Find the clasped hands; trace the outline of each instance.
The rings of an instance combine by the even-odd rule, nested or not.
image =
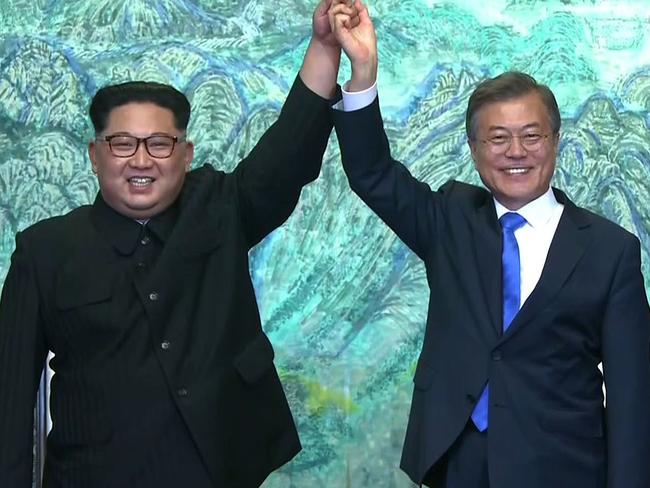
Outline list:
[[[320,20],[321,30],[328,30],[329,43],[335,43],[342,48],[351,63],[352,75],[348,88],[349,91],[362,91],[374,84],[377,74],[377,47],[375,30],[366,6],[359,0],[323,0],[317,10],[315,18],[315,29]],[[324,25],[325,15],[327,16],[328,26]]]

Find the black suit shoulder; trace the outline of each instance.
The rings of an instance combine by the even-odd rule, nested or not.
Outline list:
[[[440,210],[446,219],[450,219],[454,221],[471,219],[477,210],[487,204],[491,206],[493,205],[491,193],[487,189],[471,184],[455,180],[449,180],[441,186],[438,190]]]
[[[440,187],[438,191],[444,198],[447,201],[454,204],[467,205],[474,207],[482,205],[486,199],[491,197],[490,192],[484,188],[471,184],[455,180],[449,180]]]
[[[232,173],[228,173],[215,169],[211,164],[205,164],[200,167],[193,169],[187,173],[180,197],[182,202],[189,201],[196,199],[203,200],[216,197],[234,197],[235,190],[232,184]]]
[[[92,206],[88,204],[76,208],[65,214],[47,218],[37,222],[20,232],[25,236],[39,237],[44,234],[50,236],[63,232],[68,228],[77,226],[81,222],[87,220]]]
[[[76,243],[84,241],[88,237],[88,233],[93,231],[90,222],[90,217],[91,205],[83,205],[65,214],[44,219],[30,226],[18,233],[17,240],[29,243],[29,247],[46,252],[56,252],[57,249],[74,247]]]
[[[640,243],[638,237],[620,225],[603,216],[596,213],[588,209],[574,204],[563,192],[555,190],[556,196],[559,202],[565,206],[565,212],[568,218],[572,220],[578,227],[589,227],[594,241],[608,244],[610,246],[615,243],[622,245],[628,245],[632,242]]]
[[[595,229],[609,236],[619,238],[625,240],[639,240],[634,234],[623,227],[607,218],[592,211],[581,207],[577,207],[591,222]]]
[[[51,217],[40,221],[16,234],[16,248],[11,261],[19,260],[33,269],[35,282],[40,290],[51,290],[62,268],[79,256],[83,256],[84,246],[96,246],[98,234],[91,222],[90,214],[92,205],[83,205],[63,215]],[[86,258],[78,264],[85,269],[91,265]]]

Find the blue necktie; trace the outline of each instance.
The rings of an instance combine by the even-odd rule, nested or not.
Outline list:
[[[526,222],[523,216],[513,212],[507,212],[499,220],[502,227],[503,244],[502,261],[502,270],[503,332],[507,330],[520,307],[520,259],[518,246],[514,232]],[[472,413],[472,420],[479,431],[486,431],[488,424],[488,409],[489,383],[483,391]]]

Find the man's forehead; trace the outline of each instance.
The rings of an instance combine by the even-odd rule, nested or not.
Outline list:
[[[494,101],[486,104],[480,108],[477,114],[477,121],[481,127],[489,126],[510,125],[523,126],[544,125],[549,123],[550,119],[550,115],[539,94],[533,92],[531,93],[503,100]]]
[[[153,102],[143,101],[133,101],[118,105],[112,108],[109,113],[109,117],[117,112],[134,113],[161,112],[166,113],[173,117],[173,112],[168,108],[164,107]]]
[[[130,102],[125,104],[114,107],[109,113],[107,119],[106,130],[123,130],[127,131],[130,128],[141,128],[145,130],[153,130],[158,129],[159,133],[175,129],[174,113],[169,109],[150,102]]]

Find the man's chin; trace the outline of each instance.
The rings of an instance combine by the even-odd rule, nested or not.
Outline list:
[[[127,217],[139,220],[148,219],[161,212],[161,203],[157,201],[155,202],[124,202],[117,208],[113,207],[117,212]]]
[[[503,191],[493,190],[492,192],[497,201],[511,211],[517,210],[534,199],[534,197],[531,198],[531,192],[524,189],[519,190],[512,188],[508,188],[507,191]]]

